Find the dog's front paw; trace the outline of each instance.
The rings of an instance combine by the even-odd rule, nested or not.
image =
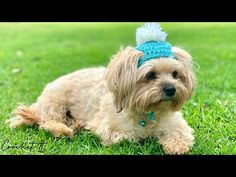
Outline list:
[[[114,144],[117,144],[126,139],[127,140],[131,141],[135,139],[132,136],[125,132],[121,131],[115,131],[107,130],[109,131],[105,130],[107,131],[103,131],[97,132],[99,131],[95,132],[99,134],[98,135],[101,137],[101,143],[105,146],[110,146]]]
[[[174,144],[167,144],[163,145],[163,149],[166,155],[167,154],[172,155],[177,155],[175,154],[179,155],[187,153],[191,148],[193,146],[188,145],[185,143],[176,143]]]
[[[194,139],[193,135],[189,135],[188,137],[182,138],[178,137],[174,138],[168,138],[163,142],[164,141],[159,142],[162,144],[163,149],[165,153],[166,154],[175,155],[175,154],[179,155],[184,154],[190,151],[194,143]]]

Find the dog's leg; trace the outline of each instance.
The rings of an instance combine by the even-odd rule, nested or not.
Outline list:
[[[106,146],[110,146],[110,145],[119,143],[123,140],[126,139],[130,139],[130,138],[127,132],[116,130],[110,125],[105,122],[107,121],[100,121],[100,119],[98,118],[89,122],[86,127],[84,128],[93,132],[100,137],[101,141],[102,144]]]
[[[125,127],[125,125],[124,123],[124,127],[120,126],[118,126],[122,124],[119,122],[121,119],[122,118],[118,119],[117,117],[112,118],[108,118],[105,116],[103,117],[98,113],[94,119],[87,123],[87,124],[85,127],[85,129],[87,129],[93,132],[99,136],[101,140],[101,143],[106,146],[111,146],[109,145],[120,143],[121,141],[126,139],[130,141],[136,140],[133,132],[128,131]]]
[[[99,132],[99,134],[97,131],[97,133],[101,138],[101,143],[106,146],[111,146],[113,144],[117,144],[121,142],[121,141],[126,139],[127,140],[132,141],[132,139],[129,134],[121,131],[113,131],[109,130],[105,131],[103,129],[103,132]]]
[[[51,132],[54,137],[58,137],[62,135],[68,136],[72,137],[73,135],[73,129],[68,127],[68,126],[63,123],[55,121],[56,120],[50,120],[48,121],[47,121],[40,125],[40,129],[41,128],[45,130]]]
[[[13,112],[16,116],[6,121],[6,122],[11,128],[15,128],[22,125],[31,125],[36,124],[40,125],[40,129],[41,128],[52,133],[54,137],[59,137],[60,135],[73,136],[73,127],[72,125],[65,125],[68,123],[67,111],[66,107],[62,104],[56,104],[49,100],[45,99],[32,105],[29,107],[22,105],[16,108]],[[70,117],[71,121],[69,122],[74,122],[72,117]],[[71,126],[72,128],[67,127]]]
[[[68,122],[73,122],[68,120],[68,119],[72,120],[74,119],[70,116],[69,118],[67,115],[68,109],[66,105],[62,102],[56,102],[50,99],[49,100],[45,99],[42,99],[41,101],[34,106],[34,108],[39,116],[40,117],[40,121],[38,124],[41,126],[39,127],[51,133],[54,137],[58,137],[62,135],[69,136],[73,136],[73,130],[71,127],[73,126]],[[70,128],[68,127],[71,126]]]
[[[155,133],[155,134],[159,140],[160,143],[163,147],[165,153],[168,154],[183,154],[189,151],[193,145],[194,143],[193,130],[187,123],[183,118],[179,112],[172,117],[169,117],[164,120],[160,121],[159,125]]]

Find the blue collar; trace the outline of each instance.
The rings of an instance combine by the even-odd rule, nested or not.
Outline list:
[[[155,113],[154,112],[150,112],[148,115],[148,120],[153,121],[155,118]],[[139,123],[141,126],[146,126],[147,122],[145,119],[146,118],[142,118]]]

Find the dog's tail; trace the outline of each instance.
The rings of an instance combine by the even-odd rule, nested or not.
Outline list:
[[[9,124],[9,125],[11,128],[15,128],[21,125],[31,125],[38,124],[40,120],[39,118],[34,112],[31,107],[28,107],[24,105],[19,105],[13,112],[13,115],[14,113],[15,117],[8,119],[5,123]]]
[[[24,105],[21,105],[17,107],[13,112],[13,114],[17,116],[17,115],[22,117],[22,118],[26,120],[30,123],[32,124],[36,124],[39,120],[39,119],[36,115],[31,109],[31,108]]]

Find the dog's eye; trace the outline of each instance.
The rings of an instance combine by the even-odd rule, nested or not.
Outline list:
[[[172,74],[173,78],[176,78],[178,73],[176,72],[178,71],[174,71]]]
[[[148,80],[152,80],[156,79],[156,73],[154,72],[149,72],[146,76],[147,81]]]

